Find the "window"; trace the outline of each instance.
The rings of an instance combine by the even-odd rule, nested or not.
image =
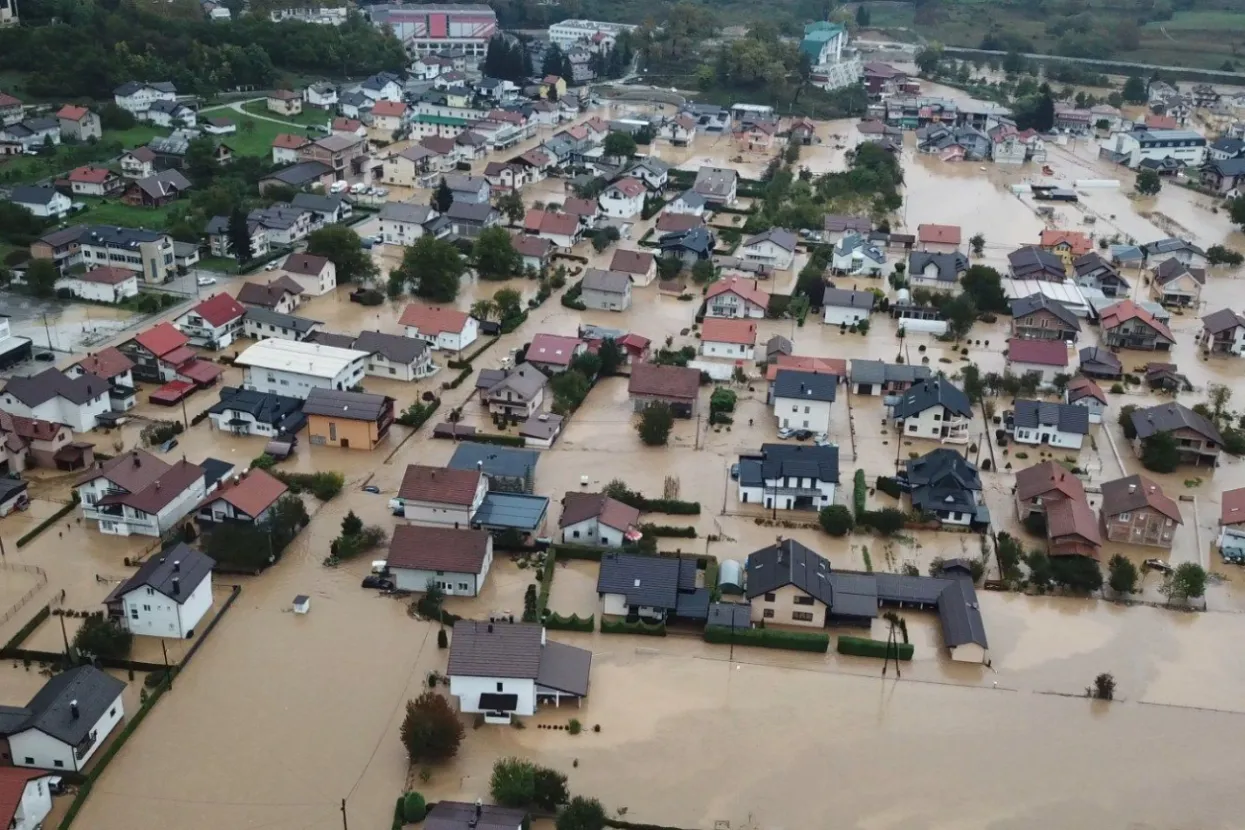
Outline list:
[[[766,602],[776,602],[776,595],[771,592],[765,594],[764,597]]]
[[[800,605],[814,605],[814,597],[803,595],[801,596],[794,597],[793,604]]]
[[[809,414],[810,412],[810,407],[805,405],[804,410],[804,414]],[[807,422],[805,424],[807,427]]]
[[[109,712],[109,717],[114,717],[116,713],[116,707],[114,706]]]
[[[139,613],[137,607],[133,607],[130,609],[131,619],[137,620],[139,617]]]
[[[815,616],[810,612],[792,612],[792,619],[795,621],[808,622],[812,622]]]
[[[496,691],[498,692],[502,692],[503,690],[503,683],[501,682],[497,682],[496,685]]]
[[[337,431],[336,424],[330,421],[329,428],[329,440],[333,441],[337,440]]]
[[[580,531],[578,530],[574,530],[572,534],[574,539],[575,538],[580,538]]]
[[[26,756],[24,760],[25,764],[29,765],[33,765],[35,762],[34,757]]]
[[[459,591],[467,591],[471,589],[469,583],[458,583],[457,587]]]
[[[149,605],[144,605],[142,610],[149,612],[151,611],[151,606]]]
[[[1116,516],[1119,521],[1126,522],[1130,521],[1131,514],[1126,512],[1125,513],[1121,513]]]
[[[908,433],[914,433],[918,431],[918,424],[910,424],[908,428]]]
[[[774,609],[763,609],[763,618],[769,619],[774,617]]]
[[[63,768],[65,763],[61,760],[58,759],[53,762],[55,767],[59,768]]]

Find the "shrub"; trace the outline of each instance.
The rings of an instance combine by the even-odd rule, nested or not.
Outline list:
[[[424,760],[441,761],[447,760],[456,754],[465,731],[456,712],[445,697],[429,689],[407,705],[406,715],[401,726],[401,739],[411,761],[417,763]]]
[[[899,499],[903,493],[898,481],[893,477],[879,476],[876,482],[876,488],[880,491],[894,498]]]
[[[1031,513],[1023,519],[1023,524],[1027,532],[1040,538],[1046,538],[1047,534],[1047,519],[1043,513]]]
[[[297,494],[306,491],[310,492],[318,499],[322,501],[329,501],[338,495],[344,485],[344,476],[339,472],[293,473],[272,470],[271,474],[287,485],[292,493]]]
[[[840,635],[837,640],[836,650],[841,654],[869,657],[886,658],[888,655],[903,660],[911,660],[915,648],[909,643],[896,643],[859,637]]]
[[[396,418],[396,422],[402,425],[417,429],[423,425],[433,415],[440,405],[440,398],[435,398],[429,403],[414,402]]]
[[[607,816],[604,808],[597,799],[577,796],[558,814],[555,825],[555,830],[601,830],[606,826]]]
[[[449,643],[447,630],[443,628],[438,630],[437,643],[438,648],[443,650],[448,648]]]
[[[5,649],[17,649],[37,629],[40,624],[50,616],[50,607],[45,605],[24,625],[14,635],[5,645]]]
[[[133,634],[111,619],[101,616],[92,615],[85,619],[73,638],[73,645],[75,650],[86,657],[119,659],[128,656],[133,643]]]
[[[697,534],[696,528],[691,526],[681,526],[659,525],[649,524],[645,523],[640,525],[640,530],[646,535],[657,537],[692,538],[696,538]]]
[[[17,539],[15,547],[20,548],[37,538],[40,533],[49,527],[55,524],[66,515],[75,509],[76,505],[76,500],[65,505],[30,531]]]
[[[819,522],[823,530],[832,536],[841,537],[846,535],[852,531],[855,525],[855,521],[847,507],[842,505],[831,505],[821,509],[818,516]]]
[[[578,719],[572,718],[568,723],[568,730],[572,735],[576,735],[582,733],[582,724]]]
[[[517,808],[528,807],[534,800],[536,765],[529,761],[515,757],[500,758],[494,764],[490,782],[490,792],[494,801],[501,806]]]
[[[403,807],[402,811],[404,820],[408,823],[422,822],[427,812],[427,807],[425,799],[419,792],[412,791],[405,794],[402,801]]]
[[[734,629],[724,626],[707,626],[703,633],[703,638],[706,642],[718,644],[748,645],[766,648],[824,653],[828,650],[829,635],[822,632],[802,632],[760,628]]]
[[[854,514],[858,519],[867,511],[867,486],[865,476],[863,469],[857,469],[854,476],[853,495]]]
[[[903,512],[895,508],[884,508],[877,511],[865,511],[862,515],[857,517],[857,524],[861,527],[868,527],[883,536],[891,536],[903,529],[906,519]]]
[[[634,634],[663,637],[667,635],[665,623],[647,623],[640,621],[635,622],[617,621],[610,621],[603,618],[600,625],[600,633],[615,634]]]

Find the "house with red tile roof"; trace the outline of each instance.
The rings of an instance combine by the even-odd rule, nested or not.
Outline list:
[[[776,379],[777,372],[782,369],[792,369],[807,372],[833,374],[845,379],[848,375],[847,361],[837,358],[814,357],[789,355],[779,355],[767,366],[766,379],[771,382]]]
[[[757,324],[747,319],[733,319],[706,317],[702,324],[700,353],[707,357],[718,357],[751,362],[754,358],[757,330]]]
[[[634,285],[643,286],[650,285],[656,276],[656,261],[652,253],[619,248],[614,253],[609,270],[629,274]]]
[[[124,186],[123,180],[116,174],[106,168],[87,165],[72,170],[67,177],[72,193],[78,195],[106,196],[121,190]]]
[[[401,524],[394,529],[386,558],[387,567],[397,590],[425,592],[430,581],[436,583],[447,596],[477,596],[483,588],[493,557],[493,536],[486,530]]]
[[[132,535],[159,536],[177,528],[179,522],[193,511],[206,495],[205,471],[201,467],[183,460],[170,464],[145,451],[136,449],[118,455],[80,477],[74,485],[82,508],[83,517],[89,521],[97,521],[101,533],[127,536]]]
[[[539,333],[534,336],[528,348],[525,359],[549,376],[566,371],[574,358],[587,350],[587,344],[578,337]]]
[[[187,336],[190,344],[216,350],[227,348],[242,334],[245,307],[233,297],[222,292],[204,300],[174,320],[176,328]]]
[[[139,292],[138,282],[139,274],[127,269],[109,266],[99,266],[80,273],[71,272],[56,281],[56,290],[67,289],[76,297],[93,301],[113,304],[121,302],[128,298],[137,296]]]
[[[558,247],[565,249],[571,248],[579,241],[582,227],[577,217],[562,212],[530,209],[524,218],[524,228],[526,232],[548,240]]]
[[[1221,503],[1220,533],[1218,537],[1218,545],[1221,554],[1227,561],[1237,564],[1245,562],[1245,487],[1222,492]]]
[[[622,547],[625,543],[639,538],[640,510],[600,493],[567,492],[562,500],[563,512],[559,523],[564,543],[594,545],[609,547]]]
[[[670,406],[675,417],[690,418],[696,414],[699,393],[700,373],[695,368],[661,365],[644,362],[632,363],[628,387],[629,397],[635,412],[641,412],[647,407],[655,403],[663,403]]]
[[[1085,408],[1089,413],[1090,424],[1101,423],[1108,404],[1106,396],[1100,386],[1094,380],[1079,374],[1069,382],[1065,390],[1065,399],[1067,403]]]
[[[200,387],[212,386],[222,373],[221,368],[209,362],[200,360],[195,352],[189,345],[189,338],[168,322],[162,322],[118,345],[117,349],[134,363],[133,375],[137,380],[162,384],[181,379]]]
[[[525,233],[521,233],[513,237],[512,243],[516,251],[521,256],[524,270],[530,268],[539,272],[548,266],[553,243],[541,237]]]
[[[1066,372],[1069,362],[1067,344],[1061,340],[1014,339],[1008,340],[1008,350],[1006,356],[1006,367],[1010,372],[1018,377],[1034,372],[1039,375],[1043,384],[1053,383],[1055,375]]]
[[[769,293],[760,289],[757,281],[732,277],[712,284],[706,294],[705,317],[720,318],[765,318],[770,298]]]
[[[598,200],[601,210],[608,216],[625,219],[634,217],[639,215],[643,209],[645,196],[647,191],[643,182],[637,178],[626,177],[617,181],[605,188]]]
[[[7,125],[21,121],[23,114],[23,104],[19,99],[0,90],[0,125]]]
[[[398,322],[405,328],[405,336],[425,340],[432,348],[458,352],[466,348],[478,338],[478,322],[468,314],[451,308],[424,305],[420,303],[412,303],[405,308]]]
[[[935,224],[919,224],[918,229],[918,244],[921,251],[932,252],[954,253],[958,251],[962,241],[962,232],[960,226]]]
[[[71,138],[84,142],[93,138],[97,140],[102,138],[102,128],[99,116],[86,107],[66,104],[55,114],[59,122],[63,138]]]
[[[196,518],[201,523],[241,522],[254,525],[260,525],[270,518],[277,502],[290,490],[285,484],[261,468],[254,468],[242,473],[228,477],[219,488],[206,497],[197,507]]]
[[[311,144],[311,140],[304,136],[293,134],[283,133],[277,135],[272,142],[272,159],[275,164],[293,164],[299,161],[299,151]]]
[[[10,766],[0,768],[0,826],[17,830],[35,830],[43,825],[52,808],[52,781],[53,771]]]
[[[1168,326],[1156,318],[1148,311],[1130,300],[1124,300],[1100,311],[1100,323],[1103,336],[1103,343],[1106,347],[1145,350],[1169,350],[1175,343],[1175,338]]]
[[[463,470],[414,464],[407,466],[397,496],[402,503],[404,518],[419,525],[465,529],[471,527],[471,522],[488,492],[489,476],[475,469]]]

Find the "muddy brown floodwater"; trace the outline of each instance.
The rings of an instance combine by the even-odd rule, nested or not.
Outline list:
[[[345,797],[351,827],[386,827],[395,797],[409,783],[433,798],[487,799],[489,769],[498,755],[521,754],[568,772],[573,792],[595,795],[629,820],[695,828],[833,826],[869,828],[1236,828],[1245,805],[1239,782],[1245,727],[1245,662],[1233,657],[1245,630],[1245,579],[1224,566],[1211,546],[1222,490],[1245,485],[1245,465],[1232,458],[1215,470],[1156,476],[1185,515],[1170,561],[1198,561],[1219,572],[1202,614],[1097,601],[980,593],[991,648],[992,668],[950,663],[931,615],[906,613],[915,654],[898,682],[863,658],[713,646],[680,632],[663,639],[556,632],[550,636],[594,651],[591,695],[582,707],[543,710],[525,729],[468,729],[459,757],[422,783],[405,759],[397,734],[403,707],[446,662],[433,624],[408,617],[404,604],[358,588],[370,555],[332,570],[320,564],[347,511],[390,529],[397,522],[385,509],[408,463],[444,464],[454,446],[398,426],[374,453],[301,445],[289,469],[343,471],[344,493],[327,504],[308,502],[314,518],[277,565],[258,578],[238,580],[243,593],[195,659],[98,781],[77,823],[92,830],[333,830]],[[815,548],[839,568],[926,569],[935,557],[981,555],[980,537],[921,530],[888,542],[864,535],[831,540],[803,516],[775,528],[754,506],[738,504],[727,470],[741,452],[776,438],[763,382],[753,368],[730,427],[678,422],[665,449],[641,446],[622,377],[599,382],[554,449],[541,454],[534,490],[553,498],[546,533],[556,532],[563,492],[599,488],[615,477],[648,494],[662,493],[669,477],[683,499],[702,502],[700,516],[658,518],[697,527],[696,539],[668,539],[663,547],[741,560],[782,533]],[[982,262],[1002,266],[1011,248],[1034,241],[1047,222],[1010,185],[1042,176],[1031,164],[1011,171],[916,156],[910,135],[904,154],[906,200],[895,229],[946,221],[988,238]],[[1200,244],[1245,248],[1245,240],[1205,198],[1169,184],[1155,199],[1133,200],[1130,173],[1097,160],[1095,147],[1083,142],[1050,148],[1055,180],[1120,179],[1121,188],[1083,191],[1081,203],[1056,210],[1061,226],[1146,240],[1178,231]],[[877,315],[865,337],[807,321],[758,320],[758,343],[782,333],[802,356],[903,359],[956,375],[966,362],[1002,372],[1006,322],[975,325],[963,356],[957,347],[915,334],[899,341],[893,321]],[[67,608],[95,607],[147,540],[118,540],[72,522],[7,555],[10,563],[44,568],[49,580],[22,611],[0,627],[5,638],[62,589]],[[490,369],[538,333],[573,334],[581,322],[626,329],[677,346],[698,344],[691,328],[696,307],[646,287],[626,313],[568,311],[553,297],[475,362]],[[834,405],[832,437],[840,447],[840,504],[850,501],[852,472],[862,468],[870,481],[935,444],[901,438],[886,426],[878,399],[845,395]],[[1048,455],[1084,468],[1090,488],[1141,468],[1113,419],[1124,403],[1153,404],[1158,397],[1110,394],[1112,410],[1081,452]],[[371,328],[397,333],[403,302],[362,309],[339,292],[312,300],[298,312],[342,333]],[[1179,398],[1191,406],[1212,382],[1240,385],[1238,363],[1201,360],[1195,350],[1198,314],[1175,316],[1176,359],[1197,388]],[[535,574],[500,556],[481,598],[451,600],[453,612],[480,618],[493,611],[517,611]],[[562,614],[598,614],[595,564],[571,561],[558,565],[548,607]],[[655,154],[677,166],[730,165],[756,176],[768,159],[739,153],[727,140],[703,136],[687,149],[656,144]],[[982,478],[996,527],[1020,534],[1011,496],[1015,469],[1044,459],[1038,448],[1018,459],[1013,445]],[[247,462],[262,451],[263,439],[222,436],[205,421],[185,431],[175,454]],[[469,385],[440,393],[441,374],[413,385],[366,379],[367,389],[394,395],[403,408],[426,390],[443,394],[443,408],[463,406],[464,423],[489,424]],[[843,169],[855,125],[827,121],[801,161],[817,172]],[[67,476],[38,480],[31,512],[5,519],[5,541],[27,531],[69,497]],[[1205,293],[1208,309],[1243,306],[1238,271],[1213,269]],[[534,295],[534,282],[468,282],[456,302],[461,309],[505,286]],[[1080,697],[1096,673],[1115,674],[1120,701],[1098,705]],[[30,575],[0,571],[0,601],[12,602],[29,590]],[[19,666],[0,676],[6,702],[24,697],[33,684]],[[602,729],[579,734],[532,728],[573,718]],[[138,441],[138,424],[94,440],[127,449]],[[545,183],[525,196],[550,202],[564,198],[559,183]],[[216,395],[198,392],[186,403],[189,417],[212,405]],[[1107,544],[1102,557],[1120,553],[1139,561],[1156,552]],[[981,419],[972,428],[978,457],[992,457]],[[1162,606],[1157,578],[1148,576],[1140,599]],[[637,222],[623,246],[633,248],[655,220]],[[375,250],[384,271],[398,265],[400,250]],[[60,628],[44,625],[33,636],[52,649]],[[309,615],[290,613],[295,594],[312,596]],[[795,270],[774,276],[773,290],[790,291]],[[576,250],[602,268],[612,253]],[[1151,355],[1124,352],[1126,367],[1144,365]],[[143,403],[143,417],[181,416]],[[1087,326],[1080,345],[1098,342],[1098,330]],[[839,283],[890,289],[879,279]],[[887,496],[870,494],[870,507],[894,504]]]

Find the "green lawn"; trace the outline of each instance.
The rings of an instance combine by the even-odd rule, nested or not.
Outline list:
[[[237,262],[233,259],[220,257],[212,257],[201,257],[197,267],[204,270],[227,274],[235,274],[238,270]]]
[[[1171,20],[1159,22],[1154,20],[1146,24],[1145,28],[1156,30],[1161,28],[1173,32],[1184,30],[1217,31],[1245,31],[1245,13],[1239,12],[1205,10],[1207,11],[1177,11]]]
[[[11,157],[0,164],[0,183],[11,184],[28,183],[65,173],[77,166],[93,163],[97,164],[105,162],[115,155],[112,151],[118,143],[124,149],[142,146],[158,135],[164,135],[167,131],[144,123],[124,131],[110,130],[104,132],[103,140],[95,145],[85,144],[72,145],[64,143],[56,147],[53,154],[46,156],[31,156]]]
[[[75,221],[97,224],[105,224],[129,227],[155,229],[164,228],[167,223],[169,214],[174,203],[160,208],[150,208],[125,204],[118,198],[105,199],[79,196],[74,199],[88,204],[88,209],[75,215]]]
[[[296,125],[284,126],[273,122],[241,116],[238,121],[238,131],[234,134],[221,137],[222,141],[239,155],[258,156],[270,156],[272,143],[277,135],[284,133],[304,133]]]
[[[257,101],[244,104],[243,109],[250,113],[257,115],[289,122],[293,125],[320,127],[327,126],[332,117],[321,110],[307,109],[298,115],[292,116],[279,115],[268,111],[265,101]]]

